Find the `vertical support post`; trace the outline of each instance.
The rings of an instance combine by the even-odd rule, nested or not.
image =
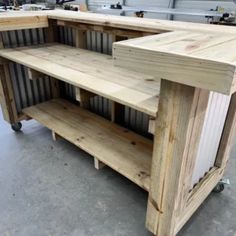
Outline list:
[[[11,124],[16,123],[18,120],[18,115],[15,101],[13,89],[11,79],[10,77],[9,66],[8,62],[3,59],[2,60],[0,66],[0,103],[2,108],[4,119]]]
[[[50,43],[57,42],[58,40],[58,34],[57,21],[52,19],[47,20],[49,21],[49,25],[48,28],[45,29],[45,39],[46,43]]]
[[[192,129],[192,124],[190,115],[194,107],[197,106],[194,99],[196,90],[195,88],[173,82],[161,80],[161,87],[158,115],[156,120],[156,124],[153,155],[151,174],[151,181],[148,202],[148,208],[147,212],[146,225],[148,229],[158,236],[174,236],[175,220],[175,210],[178,196],[180,191],[179,186],[182,172],[184,168],[183,164],[186,157],[186,151],[188,138]]]
[[[59,98],[60,96],[60,90],[59,81],[56,79],[52,77],[48,78],[50,79],[50,83],[51,87],[52,95],[53,98]]]
[[[86,109],[89,109],[90,105],[90,98],[91,98],[95,96],[96,96],[96,95],[90,92],[80,88],[76,88],[76,100],[80,102],[80,106]]]
[[[98,160],[95,156],[94,159],[94,165],[95,169],[99,170],[105,167],[106,166],[103,162],[99,161],[99,158]]]
[[[111,121],[118,124],[123,124],[124,122],[125,110],[125,106],[121,104],[117,103],[113,101],[112,100],[111,116]]]
[[[234,93],[231,97],[231,99],[229,107],[228,112],[225,123],[224,129],[222,134],[221,141],[219,147],[215,164],[215,166],[221,168],[225,168],[226,165],[228,161],[230,153],[233,143],[235,135],[236,127],[236,93]]]
[[[75,47],[78,48],[86,49],[87,47],[87,42],[86,44],[87,40],[86,32],[85,30],[77,29],[79,28],[75,29]]]
[[[62,137],[56,133],[57,132],[52,131],[52,135],[53,141],[59,141],[57,140],[62,139]]]
[[[125,108],[125,106],[121,104],[117,103],[113,101],[112,100],[111,115],[111,121],[118,124],[124,124]],[[112,42],[116,42],[121,41],[127,39],[127,37],[123,37],[118,35],[113,34],[112,37]]]

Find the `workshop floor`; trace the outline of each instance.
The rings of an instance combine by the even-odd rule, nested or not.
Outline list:
[[[125,178],[109,168],[98,171],[93,167],[93,159],[77,148],[64,140],[53,142],[50,131],[34,121],[24,122],[22,132],[14,133],[1,117],[0,122],[0,236],[60,236],[64,235],[73,236],[152,236],[145,228],[145,220],[147,193]],[[212,193],[183,229],[177,236],[236,236],[236,145],[225,177],[230,177],[231,184],[223,193],[219,194]]]

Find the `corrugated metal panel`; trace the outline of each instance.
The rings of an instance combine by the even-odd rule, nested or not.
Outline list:
[[[192,182],[192,186],[199,182],[200,179],[214,166],[215,160],[223,129],[230,101],[230,96],[223,95],[215,92],[211,92],[210,95],[207,109],[206,116],[204,123],[198,150],[196,162],[193,174]]]
[[[15,63],[10,63],[9,68],[10,66],[10,73],[14,91],[17,109],[18,113],[21,113],[22,109],[29,106],[48,100],[52,97],[51,86],[48,75],[35,81],[29,80],[27,71],[25,67]],[[3,43],[6,48],[12,47],[25,46],[37,44],[45,42],[43,29],[29,29],[25,30],[21,30],[2,32]]]

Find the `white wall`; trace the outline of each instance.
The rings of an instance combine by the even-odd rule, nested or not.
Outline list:
[[[218,1],[216,0],[212,1],[200,0],[176,0],[176,4],[175,6],[176,8],[187,9],[198,9],[205,10],[216,9],[217,6],[223,7],[226,11],[232,11],[236,10],[236,4],[233,3],[233,0]],[[189,21],[194,22],[205,22],[208,20],[204,17],[188,16],[179,15],[174,17],[175,20]]]
[[[163,8],[167,8],[171,7],[172,1],[173,0],[154,0],[150,1],[140,0],[126,0],[126,5],[132,7],[137,7],[143,6],[156,8],[155,7]],[[165,14],[146,13],[145,13],[145,17],[150,18],[167,19],[167,15]],[[128,15],[127,13],[126,15]]]
[[[214,0],[210,1],[204,0],[176,0],[175,8],[197,10],[207,10],[214,9],[218,6],[224,7],[226,10],[231,11],[235,10],[236,12],[236,4],[233,3],[233,0]],[[126,0],[124,1],[127,6],[134,7],[144,6],[147,7],[154,7],[152,8],[158,7],[167,8],[171,6],[173,0],[148,0],[150,1],[144,0]],[[95,9],[105,4],[114,4],[118,2],[119,1],[123,4],[123,0],[88,0],[89,4],[89,8],[92,10],[97,10]],[[204,17],[178,15],[174,17],[174,20],[188,21],[197,22],[207,22],[207,19]],[[164,19],[168,19],[168,16],[166,14],[162,14],[146,13],[144,17],[151,18]],[[126,15],[133,15],[133,13],[126,13]]]
[[[94,10],[95,10],[103,5],[107,5],[116,4],[118,1],[119,3],[119,0],[88,0],[89,8],[89,9],[93,11]],[[120,0],[120,1],[122,4],[122,0]]]

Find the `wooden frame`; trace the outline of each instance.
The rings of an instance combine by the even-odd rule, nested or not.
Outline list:
[[[100,169],[105,165],[110,166],[149,192],[146,227],[157,236],[172,236],[177,234],[182,227],[210,193],[222,177],[229,157],[235,131],[236,115],[236,94],[232,94],[227,116],[221,138],[215,164],[192,189],[191,182],[194,167],[196,163],[196,157],[207,109],[209,98],[209,90],[205,87],[199,88],[184,84],[178,83],[172,77],[172,82],[162,78],[159,99],[156,105],[158,112],[152,119],[152,132],[154,136],[152,158],[147,162],[140,159],[140,163],[145,166],[144,170],[137,167],[139,173],[135,172],[132,166],[137,164],[133,159],[124,159],[120,164],[118,159],[109,159],[108,151],[102,156],[97,149],[88,150],[85,142],[86,138],[74,136],[65,131],[68,124],[60,123],[64,128],[58,128],[53,124],[49,124],[48,119],[44,119],[38,112],[49,107],[59,106],[70,111],[73,116],[75,107],[60,99],[30,108],[25,108],[25,114],[40,121],[51,129],[54,141],[62,137],[67,139],[76,145],[84,149],[94,156],[95,168]],[[57,25],[71,27],[76,31],[75,47],[86,49],[86,30],[92,30],[112,34],[114,42],[125,39],[138,37],[165,32],[176,29],[176,25],[157,26],[153,21],[146,20],[142,23],[138,20],[131,20],[115,17],[108,22],[100,17],[95,15],[88,14],[70,17],[63,13],[53,13],[49,15],[50,20],[42,23],[43,17],[37,23],[27,24],[27,27],[46,27],[46,42],[51,43],[57,41]],[[136,152],[136,146],[148,149],[144,154],[149,154],[149,150],[152,145],[151,141],[125,130],[125,134],[121,132],[121,128],[113,123],[122,124],[124,115],[124,104],[112,99],[112,109],[111,122],[105,121],[85,111],[89,108],[90,98],[97,95],[94,87],[92,92],[87,90],[78,83],[76,89],[76,97],[83,109],[76,113],[73,119],[77,120],[77,113],[81,113],[84,117],[95,120],[104,125],[106,132],[102,133],[102,128],[97,138],[96,142],[103,138],[108,141],[106,134],[112,130],[117,133],[114,140],[119,141],[119,145],[126,144],[122,138],[129,141],[129,148]],[[12,124],[20,120],[16,110],[13,91],[9,76],[8,62],[2,57],[0,68],[0,92],[1,104],[6,121]],[[53,98],[60,98],[58,79],[50,78],[54,93]],[[33,79],[41,75],[42,71],[29,67]],[[206,28],[185,23],[190,26],[195,30],[206,32]],[[236,34],[236,30],[230,29],[231,34]],[[27,17],[35,19],[34,14]],[[46,69],[43,73],[51,75]],[[6,21],[0,17],[0,23]],[[0,53],[4,58],[4,49]],[[0,30],[5,30],[5,28],[0,25]],[[210,30],[215,33],[216,28]],[[69,133],[73,133],[72,127]],[[121,154],[115,157],[121,158]],[[21,19],[22,15],[16,18]],[[218,90],[222,90],[219,85]],[[95,132],[91,128],[91,133]],[[115,156],[116,152],[111,154]]]

